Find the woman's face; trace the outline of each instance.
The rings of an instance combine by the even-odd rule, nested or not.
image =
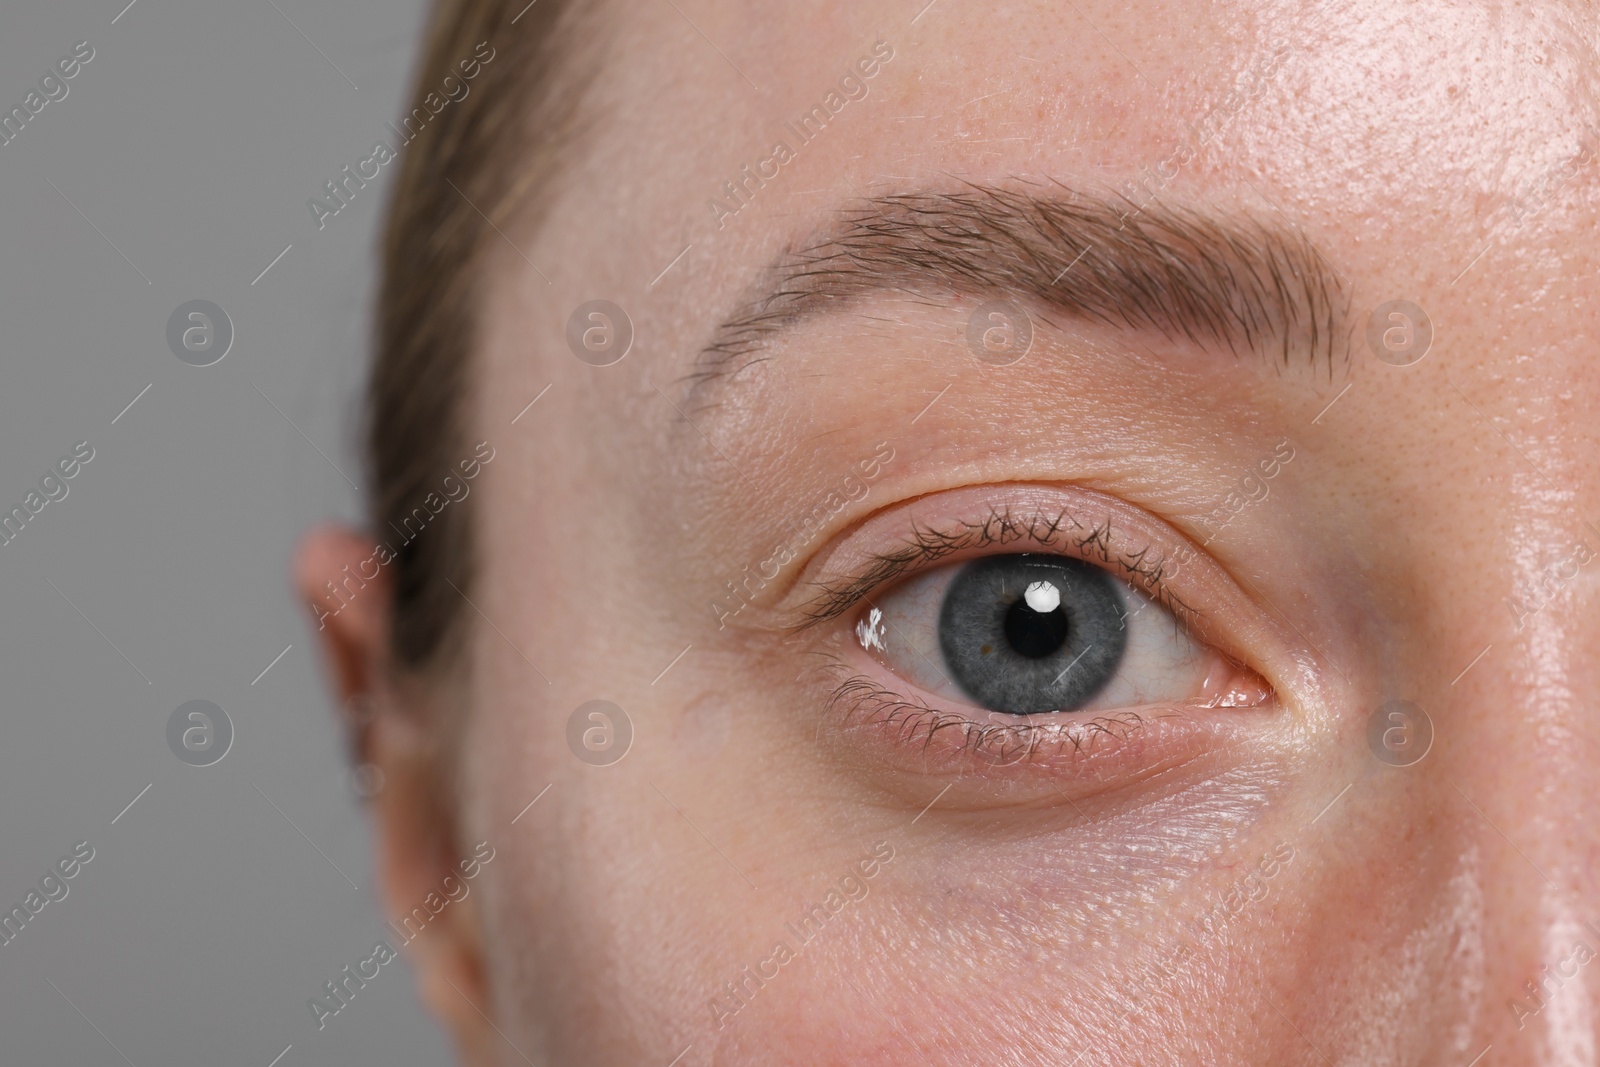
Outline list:
[[[1594,13],[1581,5],[1425,2],[976,4],[955,0],[789,5],[683,0],[611,13],[581,126],[538,232],[510,231],[490,263],[471,424],[494,453],[474,482],[478,556],[461,678],[443,699],[379,685],[383,701],[443,704],[456,744],[455,821],[434,827],[427,746],[379,745],[389,782],[380,809],[391,907],[402,913],[479,840],[495,849],[470,905],[413,958],[472,1062],[559,1064],[1594,1064],[1600,1032],[1600,700],[1600,415],[1594,241],[1600,168]],[[307,555],[344,562],[328,534]]]

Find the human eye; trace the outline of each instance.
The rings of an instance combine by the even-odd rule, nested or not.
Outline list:
[[[855,636],[862,650],[928,697],[1013,717],[1082,713],[1185,701],[1203,693],[1219,657],[1193,639],[1167,608],[1103,566],[1070,556],[1035,552],[1007,552],[939,566],[897,584],[855,613]]]
[[[1247,661],[1248,648],[1262,635],[1241,595],[1228,595],[1218,567],[1171,528],[1137,509],[1094,494],[1025,487],[916,502],[903,513],[875,519],[804,584],[810,628],[833,628],[828,641],[834,721],[853,743],[903,769],[960,776],[1030,765],[1060,777],[1126,778],[1193,756],[1199,746],[1268,713],[1274,708],[1275,690]]]

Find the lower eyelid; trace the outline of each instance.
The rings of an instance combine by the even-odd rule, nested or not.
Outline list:
[[[1020,717],[973,717],[908,700],[861,674],[844,681],[830,699],[831,709],[840,714],[846,730],[862,727],[881,729],[909,748],[930,752],[936,745],[953,753],[970,755],[978,762],[1003,766],[1066,754],[1083,756],[1101,736],[1125,742],[1146,723],[1138,713],[1130,711],[1094,718],[1076,717],[1069,721],[1046,725]]]
[[[1253,729],[1273,711],[1272,704],[1222,711],[1178,704],[1045,717],[1046,723],[986,721],[976,708],[971,715],[909,699],[829,651],[824,713],[816,737],[841,762],[926,802],[926,779],[945,780],[955,791],[940,804],[973,808],[1080,800],[1170,775]]]

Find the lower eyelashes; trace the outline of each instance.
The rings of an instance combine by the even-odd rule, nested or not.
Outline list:
[[[868,673],[856,673],[845,657],[827,651],[820,675],[830,680],[817,739],[839,766],[851,768],[909,811],[923,811],[933,799],[945,814],[1003,808],[1051,811],[1064,806],[1071,819],[1097,818],[1121,806],[1186,788],[1204,779],[1262,727],[1263,715],[1235,712],[1219,716],[1197,706],[1173,704],[1072,715],[1017,716],[941,707],[900,691]],[[1268,713],[1269,704],[1252,709]]]
[[[1091,755],[1097,748],[1127,743],[1154,718],[1163,717],[1161,710],[1153,710],[1149,716],[1129,711],[1091,718],[1053,719],[994,717],[981,719],[912,701],[863,675],[852,675],[840,682],[829,698],[830,707],[847,729],[876,732],[900,747],[929,757],[948,756],[974,759],[983,764],[1004,766],[1064,756]]]

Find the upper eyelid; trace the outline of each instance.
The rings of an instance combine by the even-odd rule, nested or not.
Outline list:
[[[1019,518],[1008,508],[992,508],[984,520],[958,522],[951,531],[913,524],[911,537],[897,550],[878,555],[860,573],[832,582],[812,582],[818,593],[802,610],[804,621],[795,628],[796,633],[844,614],[873,591],[921,567],[966,550],[1027,541],[1041,547],[1072,547],[1090,561],[1114,565],[1139,584],[1185,626],[1202,616],[1180,598],[1168,586],[1166,555],[1150,560],[1153,543],[1134,553],[1119,553],[1112,550],[1113,525],[1109,518],[1091,527],[1075,519],[1068,509],[1037,510]]]

